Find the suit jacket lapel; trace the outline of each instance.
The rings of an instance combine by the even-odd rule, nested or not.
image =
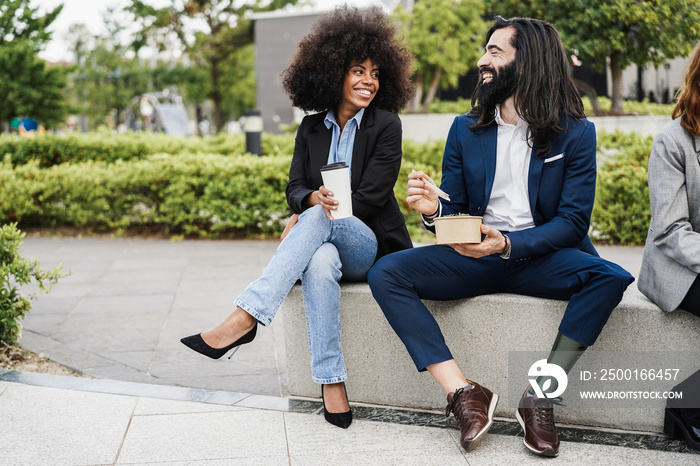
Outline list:
[[[535,212],[535,208],[537,200],[537,195],[539,188],[544,161],[544,158],[537,156],[534,146],[531,151],[531,155],[528,180],[528,188],[529,200],[531,212],[534,218]]]
[[[353,149],[351,173],[351,187],[354,191],[359,185],[363,171],[365,159],[365,153],[367,141],[367,133],[374,124],[374,112],[372,108],[367,108],[362,119],[361,125],[356,131],[355,139]]]
[[[485,171],[484,176],[485,181],[484,190],[484,199],[479,204],[485,208],[488,204],[492,190],[495,176],[497,153],[497,143],[498,125],[490,125],[479,138],[481,143],[481,148]]]
[[[700,163],[700,135],[696,136],[693,136],[695,148],[697,155],[698,162]]]
[[[308,135],[309,146],[308,150],[312,177],[320,179],[320,168],[327,164],[332,135],[332,129],[327,128],[323,120],[321,120],[313,129],[309,136]]]

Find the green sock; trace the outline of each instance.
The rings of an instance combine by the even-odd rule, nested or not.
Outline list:
[[[587,347],[567,337],[560,333],[558,333],[551,351],[547,362],[553,364],[557,364],[568,374],[586,349]],[[543,392],[552,393],[558,388],[558,384],[556,378],[548,376],[542,376],[537,378],[537,383]]]

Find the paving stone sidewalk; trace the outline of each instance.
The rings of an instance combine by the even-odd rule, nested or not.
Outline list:
[[[40,295],[24,324],[22,346],[96,378],[86,379],[0,371],[0,437],[3,448],[0,465],[46,465],[159,464],[198,465],[261,464],[284,465],[333,464],[472,465],[528,464],[550,461],[527,452],[517,425],[504,419],[472,454],[459,449],[457,427],[435,413],[356,405],[353,425],[344,432],[324,422],[320,402],[287,399],[282,318],[260,331],[254,342],[241,348],[232,360],[212,361],[194,354],[178,342],[180,337],[209,328],[230,313],[234,298],[261,273],[277,247],[277,241],[180,241],[129,239],[28,238],[23,245],[24,257],[38,257],[47,268],[62,262],[71,273],[49,295]],[[688,451],[683,443],[658,436],[619,434],[626,439],[610,446],[609,433],[568,428],[572,441],[563,441],[557,464],[700,465],[700,455]],[[642,248],[599,247],[600,254],[638,275]]]
[[[277,241],[172,241],[151,239],[45,238],[26,238],[22,246],[24,258],[38,257],[42,266],[51,267],[61,262],[71,275],[62,279],[49,294],[39,295],[23,324],[22,346],[85,374],[99,378],[280,396],[287,396],[282,319],[277,319],[268,328],[261,328],[256,339],[239,350],[233,359],[210,360],[194,353],[179,342],[179,338],[211,328],[231,312],[234,299],[250,282],[258,278],[277,247]]]
[[[0,423],[1,465],[23,466],[102,465],[202,465],[206,466],[243,465],[411,465],[420,466],[540,464],[555,461],[557,465],[580,465],[584,464],[636,466],[700,464],[700,454],[688,452],[684,444],[661,437],[612,434],[583,431],[574,442],[567,437],[562,438],[560,454],[556,460],[535,456],[523,444],[517,423],[512,430],[500,420],[474,451],[467,453],[459,447],[459,430],[439,414],[423,414],[430,422],[421,422],[420,413],[379,412],[383,409],[355,407],[355,420],[347,430],[339,429],[323,421],[320,402],[307,402],[229,392],[222,392],[100,380],[0,371]],[[560,428],[560,436],[577,429]]]

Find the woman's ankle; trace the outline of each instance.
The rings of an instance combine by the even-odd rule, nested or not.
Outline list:
[[[202,339],[209,345],[215,348],[222,348],[236,341],[252,329],[255,325],[256,319],[241,308],[237,308],[234,312],[229,315],[225,320],[221,322],[213,328],[201,334]]]
[[[229,316],[224,322],[228,323],[228,328],[233,330],[234,332],[239,330],[245,333],[251,330],[255,325],[257,320],[251,315],[240,307],[237,307]]]
[[[350,409],[345,390],[344,382],[338,382],[340,383],[328,384],[324,384],[323,389],[326,411],[333,413],[339,413],[346,412]]]

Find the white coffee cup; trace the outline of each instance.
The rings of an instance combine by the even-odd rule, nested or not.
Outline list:
[[[332,199],[338,201],[337,210],[330,210],[334,219],[341,219],[353,216],[352,207],[350,180],[350,167],[344,162],[338,162],[332,164],[326,165],[321,168],[321,174],[323,181],[325,187],[333,193]]]

